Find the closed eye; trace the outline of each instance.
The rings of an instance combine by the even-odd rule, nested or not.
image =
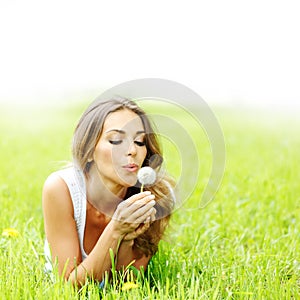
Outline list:
[[[135,141],[135,144],[141,147],[146,145],[145,144],[145,143],[140,141]]]
[[[118,145],[122,143],[122,140],[109,140],[110,143],[114,145]]]
[[[114,145],[118,145],[122,143],[124,141],[120,140],[109,140],[109,144],[110,143]],[[145,146],[145,142],[138,141],[134,141],[134,142],[137,146],[141,147]]]

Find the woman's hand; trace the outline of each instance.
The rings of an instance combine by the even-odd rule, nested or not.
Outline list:
[[[154,221],[156,211],[154,207],[156,203],[154,200],[155,196],[151,194],[151,192],[147,191],[145,192],[139,193],[132,196],[118,205],[116,210],[113,216],[111,221],[115,232],[125,240],[132,240],[147,230],[150,226],[150,222]]]
[[[132,241],[140,235],[142,234],[149,229],[150,225],[150,222],[146,222],[139,225],[135,230],[131,232],[126,234],[123,239],[125,241]]]
[[[153,213],[147,219],[147,220],[140,224],[135,230],[131,232],[126,234],[123,239],[123,240],[128,241],[132,241],[140,235],[144,233],[144,232],[148,230],[152,222],[156,221],[155,220],[156,209],[154,207],[153,209]]]

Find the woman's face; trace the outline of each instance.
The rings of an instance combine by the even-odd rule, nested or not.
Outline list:
[[[145,132],[143,124],[139,116],[131,110],[123,109],[109,114],[105,120],[101,136],[95,148],[93,158],[100,176],[104,184],[111,190],[117,185],[121,185],[127,187],[132,186],[136,183],[138,170],[141,168],[147,153],[146,147],[144,143],[145,137]]]

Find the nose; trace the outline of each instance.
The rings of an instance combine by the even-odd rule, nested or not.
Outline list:
[[[128,151],[128,156],[132,156],[136,155],[137,151],[136,146],[134,142],[132,142],[129,144]]]

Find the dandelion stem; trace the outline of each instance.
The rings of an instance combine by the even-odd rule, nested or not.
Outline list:
[[[139,191],[143,192],[144,186],[144,184],[141,185],[141,190]]]

